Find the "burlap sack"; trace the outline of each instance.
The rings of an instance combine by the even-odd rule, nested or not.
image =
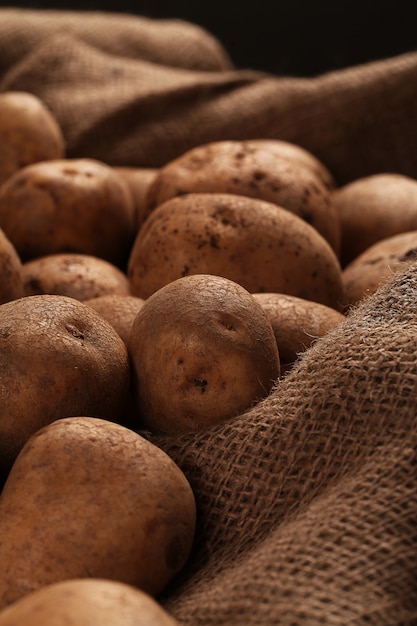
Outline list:
[[[280,138],[295,142],[312,151],[329,167],[340,184],[363,175],[384,171],[395,171],[417,177],[417,52],[309,79],[273,76],[248,70],[231,68],[227,52],[211,35],[183,22],[158,22],[140,17],[97,13],[82,14],[67,12],[16,10],[0,8],[0,90],[21,89],[35,93],[47,103],[58,118],[66,136],[69,156],[91,156],[117,165],[159,166],[188,149],[211,140],[262,137]]]
[[[301,361],[265,401],[243,415],[203,433],[154,439],[182,468],[194,489],[198,507],[198,524],[195,545],[188,565],[159,600],[185,626],[340,625],[409,626],[417,624],[417,469],[416,458],[417,418],[417,263],[413,264],[353,311],[345,321],[307,351]],[[329,167],[340,183],[374,172],[395,171],[417,177],[417,54],[410,54],[310,79],[271,76],[230,67],[226,51],[210,38],[206,49],[202,32],[196,37],[179,23],[166,25],[195,43],[169,65],[171,52],[159,53],[162,38],[166,47],[174,36],[144,20],[97,14],[86,20],[84,15],[10,10],[0,10],[0,90],[25,89],[39,95],[52,109],[65,132],[69,156],[91,156],[115,164],[158,166],[198,143],[225,138],[276,137],[293,141],[313,151]],[[204,46],[203,61],[192,62],[198,45]],[[60,19],[70,19],[72,29],[64,31]]]

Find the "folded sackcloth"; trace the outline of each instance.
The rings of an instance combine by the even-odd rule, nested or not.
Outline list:
[[[194,146],[214,140],[262,137],[279,138],[297,143],[311,151],[329,167],[339,184],[372,173],[390,170],[417,177],[417,53],[411,53],[310,78],[296,78],[234,68],[223,45],[203,29],[179,20],[154,20],[137,16],[99,12],[53,11],[5,8],[0,10],[0,90],[25,90],[37,94],[54,112],[66,135],[68,156],[89,156],[116,165],[158,167]]]

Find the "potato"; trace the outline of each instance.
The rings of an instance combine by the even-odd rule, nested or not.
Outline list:
[[[26,442],[12,468],[3,489],[0,502],[0,561],[2,565],[0,576],[0,608],[6,607],[29,593],[47,585],[75,578],[103,578],[133,585],[153,596],[159,594],[184,565],[189,556],[195,533],[196,509],[193,492],[182,471],[162,450],[133,431],[118,424],[97,418],[80,415],[56,420],[39,430]]]
[[[143,424],[152,431],[173,432],[201,430],[239,414],[269,394],[279,375],[279,356],[272,328],[262,308],[243,287],[223,277],[208,275],[193,275],[176,280],[163,287],[147,299],[134,320],[128,343],[133,372],[133,386],[139,415]]]
[[[178,622],[171,617],[153,597],[133,586],[111,580],[92,578],[82,578],[62,581],[45,586],[28,594],[3,610],[0,614],[0,626],[64,626],[138,626],[179,626]]]
[[[96,256],[124,269],[132,242],[136,233],[133,201],[128,186],[112,167],[92,159],[61,159],[42,162],[27,166],[9,178],[0,189],[0,226],[13,244],[24,262],[44,255],[66,252],[74,252]]]
[[[24,294],[24,289],[22,271],[22,264],[20,258],[11,242],[7,238],[0,228],[0,304],[22,297]]]
[[[82,301],[104,295],[129,295],[130,289],[127,275],[114,265],[103,259],[89,255],[69,253],[47,255],[28,261],[22,265],[22,272],[24,284],[25,295],[55,294],[68,296]]]
[[[371,246],[344,268],[342,276],[345,288],[345,303],[348,308],[374,292],[384,283],[392,277],[393,273],[402,269],[405,263],[417,259],[417,230],[414,230],[383,239]]]
[[[154,210],[139,232],[133,245],[128,264],[128,274],[132,295],[145,299],[164,285],[180,277],[192,274],[205,273],[223,276],[240,284],[250,292],[281,292],[316,301],[337,309],[343,304],[343,290],[340,265],[334,251],[317,230],[294,214],[272,203],[252,198],[231,194],[198,193],[188,194],[168,200]]]
[[[106,321],[110,323],[125,343],[127,345],[132,325],[137,314],[142,307],[145,301],[144,299],[129,295],[109,294],[92,298],[84,301],[84,303],[91,307],[103,317]]]
[[[261,199],[278,205],[297,215],[318,230],[318,231],[338,253],[340,244],[340,226],[338,216],[332,204],[330,191],[319,175],[310,167],[303,164],[300,159],[286,156],[272,140],[253,140],[251,141],[218,141],[196,147],[161,168],[149,190],[146,201],[148,213],[168,199],[187,193],[231,193]]]
[[[53,114],[39,98],[32,93],[17,91],[7,91],[0,94],[0,185],[17,171],[26,166],[33,163],[46,160],[64,158],[65,152],[65,141],[60,127]]]
[[[274,293],[253,293],[253,297],[262,307],[267,315],[273,329],[279,352],[281,374],[287,373],[293,366],[300,354],[306,351],[316,339],[325,335],[337,324],[345,319],[342,313],[319,303],[284,294]]]
[[[126,346],[114,329],[91,308],[72,298],[54,295],[26,296],[0,305],[0,468],[4,471],[8,470],[22,447],[32,433],[55,419],[84,413],[90,415],[117,421],[122,416],[130,386],[130,366]]]
[[[146,196],[149,188],[155,179],[159,171],[159,168],[149,168],[121,166],[113,166],[115,170],[127,183],[131,192],[134,204],[136,223],[135,229],[139,230],[145,220],[146,214]]]
[[[341,227],[341,263],[343,268],[363,252],[377,242],[400,233],[417,229],[417,180],[400,174],[390,173],[380,173],[355,180],[333,192],[333,203],[339,215]]]

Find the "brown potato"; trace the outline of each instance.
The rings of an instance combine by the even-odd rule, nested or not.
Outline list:
[[[122,417],[130,387],[130,367],[126,346],[113,328],[92,309],[75,299],[56,295],[26,296],[0,305],[0,467],[7,472],[19,451],[32,433],[55,419],[82,413],[117,421]]]
[[[161,168],[149,190],[146,201],[149,213],[160,204],[173,197],[187,193],[227,193],[243,195],[268,201],[284,208],[297,215],[315,228],[338,253],[340,244],[340,227],[338,215],[333,206],[329,189],[323,182],[321,177],[310,167],[303,164],[299,159],[291,158],[279,152],[279,147],[272,141],[251,140],[253,141],[218,141],[196,147]]]
[[[22,264],[19,255],[12,244],[0,228],[0,304],[23,297],[24,293],[22,270]]]
[[[23,264],[22,267],[25,295],[54,294],[68,296],[82,301],[104,295],[129,295],[130,288],[127,276],[121,269],[101,258],[83,254],[66,253],[48,255],[34,259]]]
[[[64,158],[65,152],[65,141],[61,130],[53,114],[41,100],[33,94],[27,92],[13,91],[0,93],[0,185],[13,174],[27,165],[41,161]]]
[[[133,201],[128,186],[112,167],[91,159],[63,159],[36,163],[20,170],[8,179],[0,189],[0,226],[13,244],[24,262],[44,255],[65,252],[75,252],[100,257],[124,269],[132,242],[136,233]]]
[[[343,304],[343,290],[340,265],[334,251],[316,229],[294,214],[272,203],[252,198],[230,194],[188,194],[168,200],[153,211],[137,235],[128,264],[128,273],[132,294],[145,299],[162,286],[180,277],[192,274],[207,273],[226,277],[240,284],[250,292],[281,292],[316,301],[337,309]]]
[[[338,189],[333,192],[333,203],[339,215],[341,227],[341,263],[343,268],[363,252],[377,242],[400,233],[417,229],[417,180],[400,174],[390,173],[381,173],[358,179]]]
[[[0,612],[0,626],[63,626],[114,626],[118,625],[129,626],[179,626],[178,622],[164,610],[160,604],[150,595],[133,586],[111,580],[92,578],[82,578],[62,581],[45,586],[24,596]]]
[[[170,457],[159,448],[133,431],[113,422],[86,416],[75,416],[56,420],[39,430],[26,442],[12,468],[3,489],[0,505],[0,608],[6,607],[29,593],[47,585],[74,578],[103,578],[133,585],[154,596],[160,593],[171,579],[183,568],[191,550],[195,532],[196,510],[193,492],[183,473]]]
[[[402,269],[405,263],[417,259],[417,230],[414,230],[383,239],[371,246],[344,268],[342,276],[345,288],[345,303],[347,308],[360,301],[366,296],[370,295],[376,291],[378,287],[391,278],[394,273]]]
[[[140,229],[146,217],[146,197],[149,188],[155,179],[159,171],[159,168],[150,168],[113,166],[114,168],[119,175],[125,180],[129,187],[134,203],[136,223],[135,227],[136,231]]]
[[[279,376],[279,356],[272,328],[262,308],[243,287],[223,277],[208,275],[194,275],[171,282],[148,298],[134,320],[128,344],[133,370],[133,385],[139,415],[145,426],[154,431],[173,432],[200,430],[230,418],[267,396]]]
[[[116,331],[127,345],[132,325],[137,314],[142,307],[145,301],[144,299],[129,295],[109,294],[100,296],[84,301],[84,303],[91,307],[103,317],[108,322],[113,326]]]
[[[285,294],[273,293],[253,293],[253,297],[262,307],[266,313],[273,329],[279,351],[281,375],[291,370],[300,355],[308,349],[316,339],[325,335],[337,324],[345,319],[343,314],[330,307],[311,301]]]

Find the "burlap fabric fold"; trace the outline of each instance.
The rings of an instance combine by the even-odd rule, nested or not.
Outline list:
[[[314,152],[331,170],[340,184],[361,176],[382,171],[394,171],[417,176],[417,53],[411,53],[307,79],[268,75],[248,69],[234,69],[223,45],[202,29],[174,20],[161,21],[119,14],[42,11],[5,8],[0,10],[0,90],[17,89],[30,91],[41,97],[52,109],[63,129],[67,140],[68,156],[90,156],[113,164],[158,167],[193,146],[214,140],[262,137],[280,138],[295,142]]]
[[[198,527],[193,555],[176,588],[167,593],[163,603],[184,626],[272,626],[353,625],[396,626],[417,625],[417,263],[413,264],[353,311],[348,318],[306,352],[300,362],[267,399],[238,418],[200,434],[153,438],[183,468],[195,492],[198,506]]]

